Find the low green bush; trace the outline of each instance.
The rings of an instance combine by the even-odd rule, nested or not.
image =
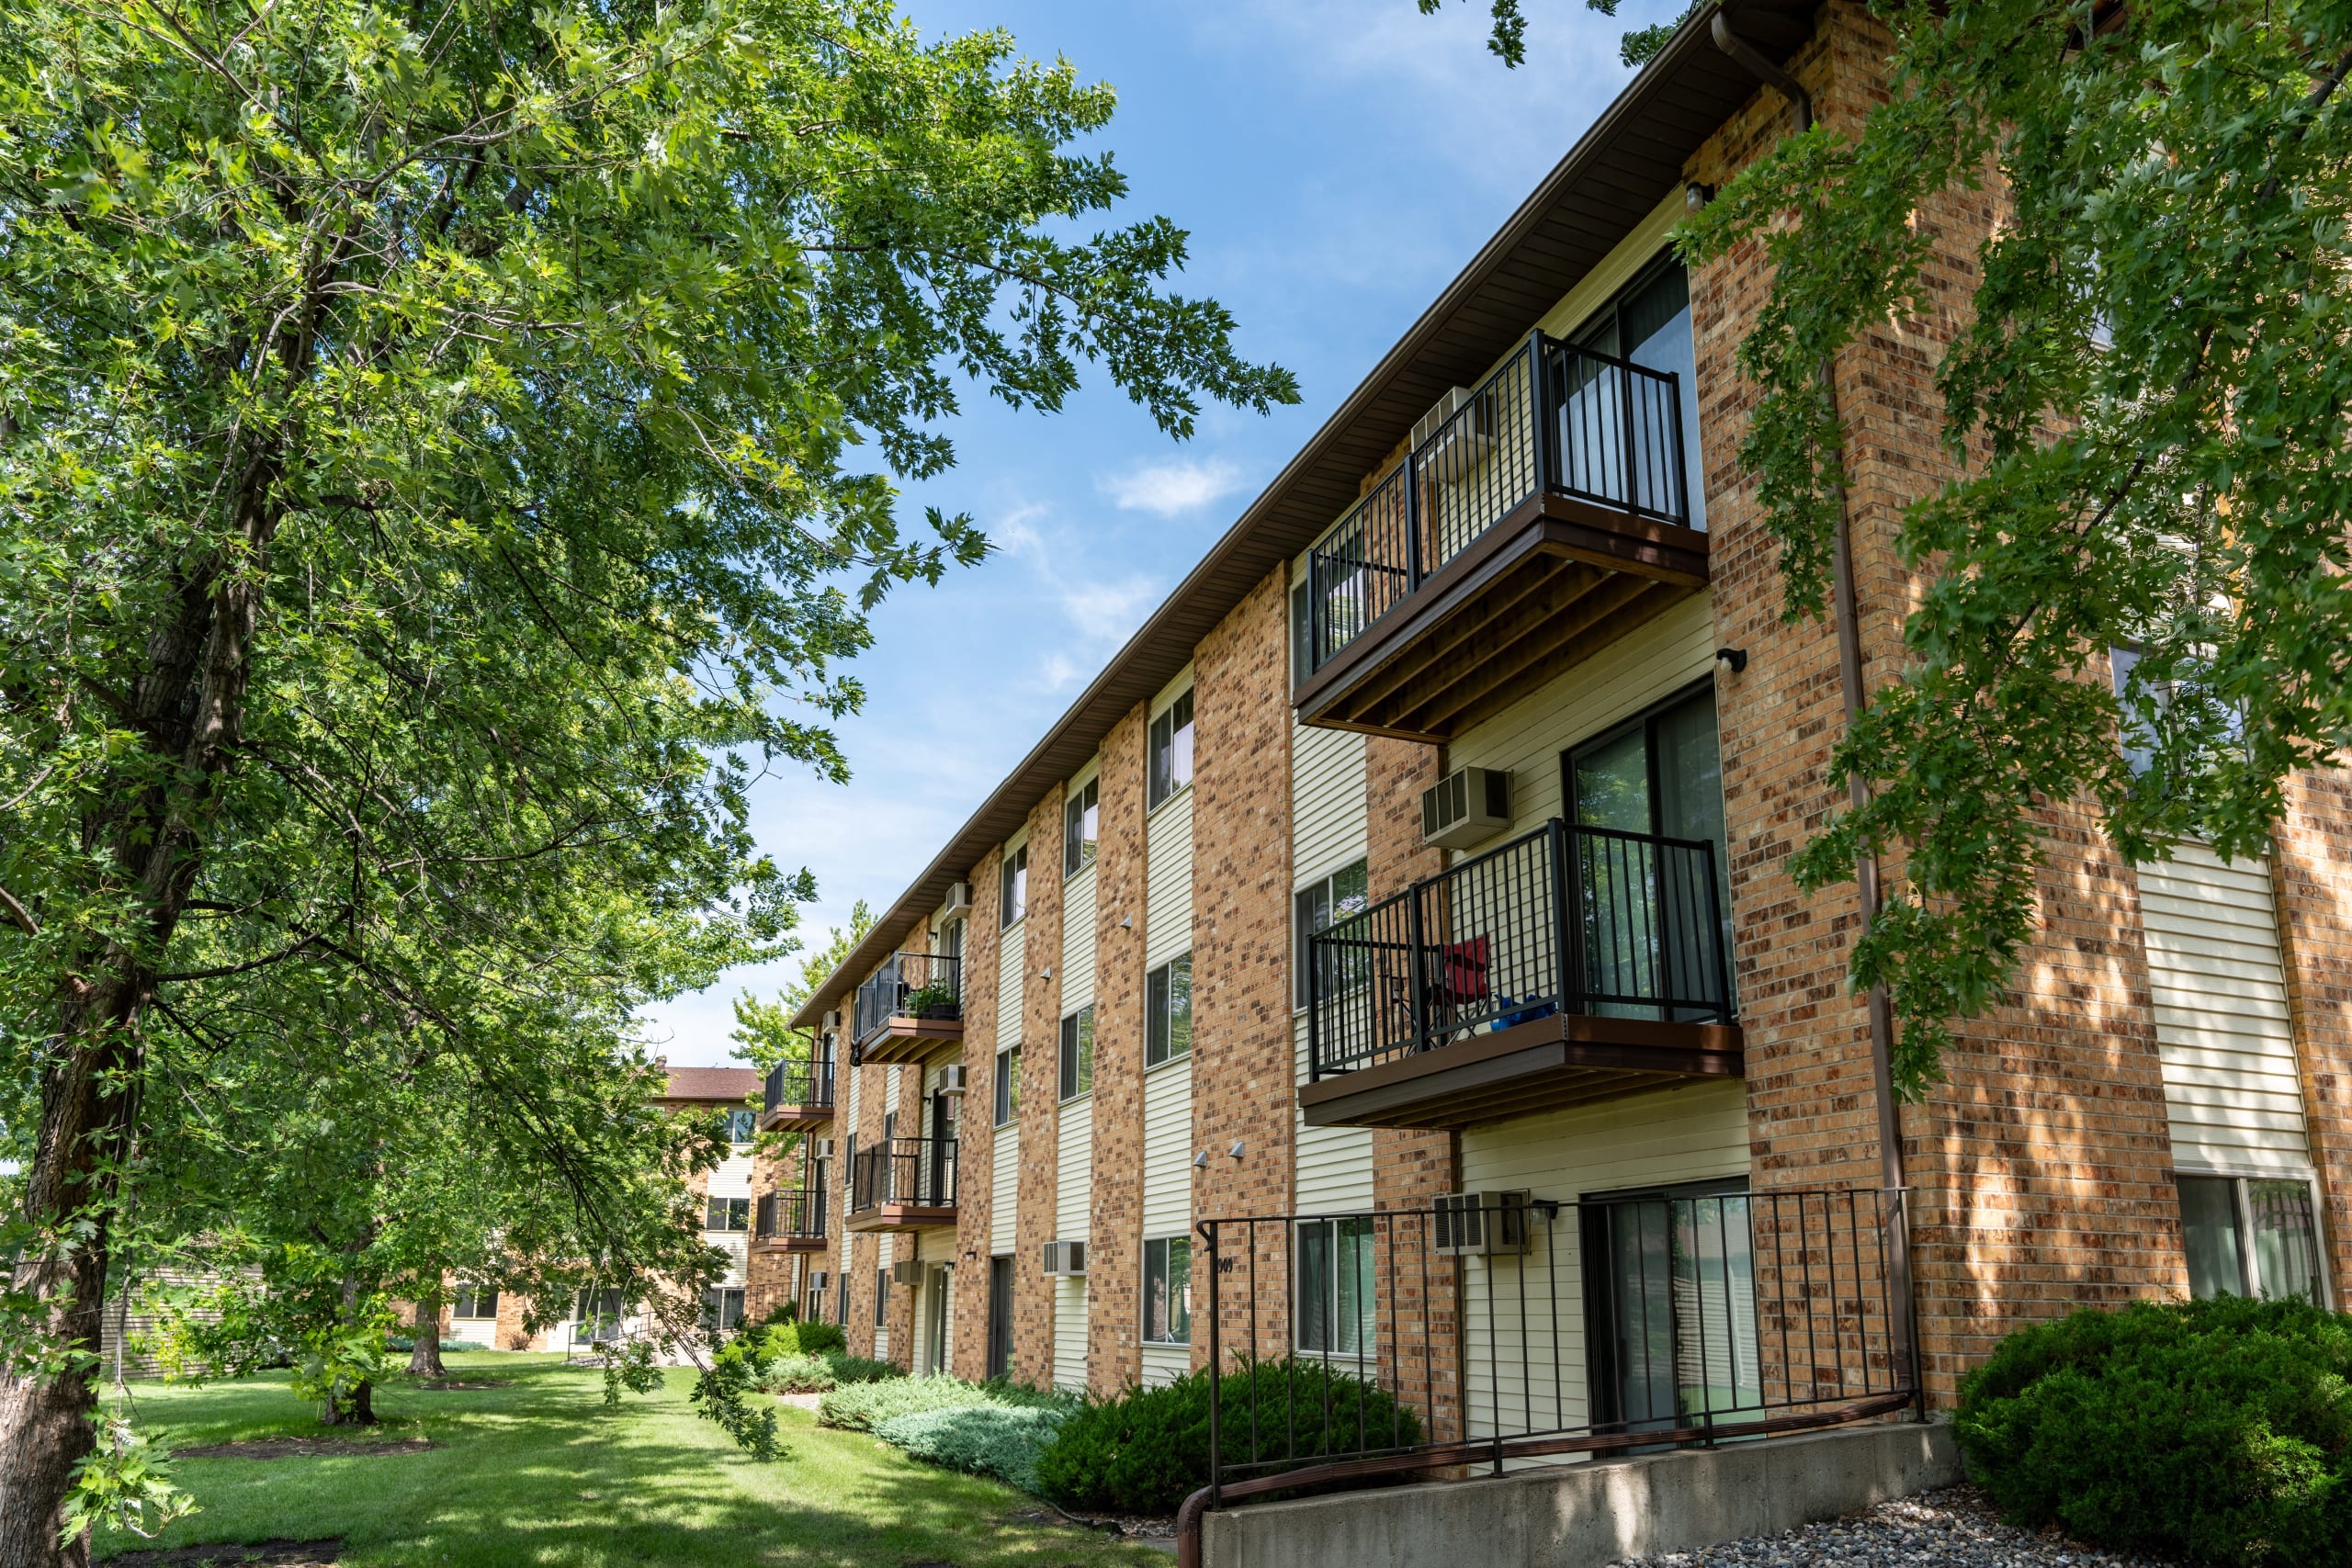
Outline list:
[[[1103,1512],[1168,1514],[1210,1478],[1208,1421],[1212,1374],[1204,1369],[1152,1389],[1131,1387],[1114,1397],[1088,1399],[1063,1422],[1035,1465],[1039,1492],[1066,1507]],[[1406,1447],[1421,1441],[1420,1418],[1385,1391],[1305,1359],[1260,1362],[1222,1374],[1219,1390],[1222,1447],[1228,1466],[1286,1456],[1293,1464],[1311,1463],[1327,1454],[1348,1454],[1365,1447]]]
[[[1954,1431],[1978,1481],[2010,1521],[2033,1529],[2055,1525],[2091,1545],[2239,1565],[2352,1566],[2352,1318],[2302,1303],[2221,1300],[2132,1305],[2114,1313],[2088,1310],[2011,1335],[1962,1382]]]
[[[763,1391],[776,1393],[820,1393],[835,1388],[837,1382],[827,1358],[808,1355],[783,1355],[772,1358],[761,1366],[756,1375],[758,1385]]]
[[[837,1384],[873,1383],[907,1378],[906,1372],[890,1362],[856,1357],[839,1349],[823,1352],[821,1356]]]
[[[831,1350],[845,1350],[845,1338],[840,1326],[826,1324],[785,1322],[766,1325],[755,1331],[765,1352],[772,1355],[817,1355]]]
[[[914,1413],[992,1403],[984,1388],[948,1376],[900,1377],[880,1382],[841,1385],[822,1397],[819,1410],[820,1424],[854,1430],[871,1430],[879,1423]]]
[[[957,1470],[992,1477],[1028,1492],[1037,1491],[1036,1462],[1069,1414],[1069,1401],[1019,1405],[993,1402],[922,1410],[882,1419],[872,1427],[876,1437],[917,1459]]]

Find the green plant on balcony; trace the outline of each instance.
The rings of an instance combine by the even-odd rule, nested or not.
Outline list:
[[[923,1019],[955,1019],[960,1015],[960,1007],[955,990],[945,984],[934,981],[910,989],[904,994],[899,1010],[902,1015]]]

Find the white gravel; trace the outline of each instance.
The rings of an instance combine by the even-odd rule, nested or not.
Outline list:
[[[1981,1493],[1965,1485],[1899,1499],[1864,1513],[1810,1525],[1774,1536],[1729,1542],[1702,1550],[1624,1560],[1611,1568],[1811,1568],[1816,1564],[1843,1568],[2179,1568],[2165,1560],[2092,1550],[2055,1533],[2034,1533],[2002,1523]]]

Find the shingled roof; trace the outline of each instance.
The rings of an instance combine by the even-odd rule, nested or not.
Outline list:
[[[762,1086],[762,1075],[751,1068],[674,1067],[667,1069],[667,1085],[662,1099],[677,1100],[739,1102],[757,1093]]]

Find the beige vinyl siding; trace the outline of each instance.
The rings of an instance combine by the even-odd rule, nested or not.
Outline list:
[[[731,1155],[710,1171],[705,1191],[709,1198],[754,1198],[752,1184],[753,1160],[747,1155]],[[729,1259],[728,1274],[718,1284],[723,1288],[742,1286],[747,1279],[748,1232],[707,1235],[706,1238],[727,1252]]]
[[[1092,1100],[1090,1095],[1061,1105],[1057,1121],[1057,1168],[1055,1209],[1055,1239],[1083,1239],[1087,1236],[1091,1203]]]
[[[1750,1166],[1744,1082],[1706,1079],[1667,1090],[1467,1130],[1462,1135],[1463,1190],[1479,1193],[1525,1189],[1535,1198],[1574,1202],[1586,1194],[1746,1175]],[[1585,1347],[1578,1229],[1573,1210],[1563,1209],[1531,1257],[1465,1259],[1469,1431],[1472,1438],[1494,1433],[1498,1398],[1505,1431],[1580,1424],[1586,1417]]]
[[[1016,1231],[1020,1126],[1015,1122],[995,1129],[992,1144],[990,1231],[990,1255],[1008,1255],[1013,1250]]]
[[[2156,1026],[2175,1160],[2182,1169],[2306,1176],[2311,1163],[2269,873],[2264,861],[2224,862],[2202,845],[2183,843],[2170,861],[2141,866],[2138,874]]]
[[[1065,892],[1060,980],[1061,1009],[1065,1014],[1077,1010],[1093,1001],[1095,979],[1097,874],[1091,865],[1069,881]]]
[[[1024,975],[1025,919],[1001,931],[999,944],[999,988],[996,1048],[1002,1049],[1021,1043],[1023,1025],[1023,984]],[[1005,858],[1024,845],[1025,837],[1007,842],[1001,852]],[[1001,884],[996,896],[1001,900]],[[1031,874],[1034,879],[1035,869],[1033,865]]]
[[[1144,1176],[1141,1220],[1144,1235],[1186,1235],[1191,1224],[1192,1169],[1192,1058],[1187,1056],[1147,1073],[1145,1080]]]
[[[1352,733],[1293,724],[1294,857],[1297,884],[1303,886],[1366,857],[1368,839],[1364,737]],[[1371,1133],[1367,1128],[1308,1128],[1295,1108],[1295,1208],[1303,1214],[1366,1209],[1372,1205]],[[1296,1080],[1306,1082],[1309,1069],[1307,1020],[1304,1010],[1293,1014]]]
[[[1087,1292],[1085,1277],[1056,1277],[1053,1281],[1054,1330],[1053,1382],[1057,1389],[1082,1390],[1087,1386]]]
[[[1498,716],[1464,733],[1448,750],[1449,768],[1474,766],[1511,771],[1512,828],[1485,844],[1454,853],[1456,861],[1564,814],[1561,751],[1603,732],[1712,673],[1715,646],[1710,596],[1702,592],[1679,603],[1541,687]]]
[[[1154,967],[1187,951],[1192,944],[1193,825],[1193,793],[1189,788],[1175,795],[1148,819],[1147,831],[1147,864],[1146,968]]]

